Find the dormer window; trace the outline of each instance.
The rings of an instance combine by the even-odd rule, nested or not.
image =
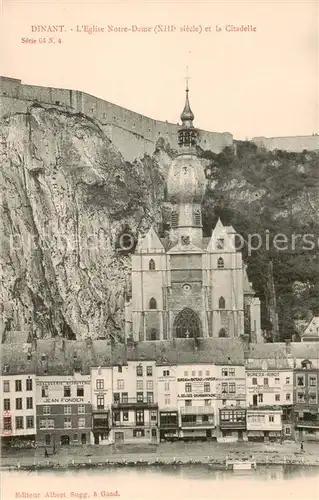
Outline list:
[[[4,364],[4,365],[3,369],[4,373],[8,373],[9,371],[9,365],[8,364]]]
[[[311,361],[307,359],[308,360],[303,360],[301,363],[301,367],[304,369],[310,369],[312,367],[312,363]]]
[[[155,262],[152,258],[149,262],[149,270],[153,271],[154,269],[155,271]]]
[[[28,352],[27,355],[27,359],[29,362],[32,358],[32,356],[31,352]]]
[[[47,357],[46,354],[42,354],[41,356],[41,360],[44,361],[48,358]]]
[[[218,269],[224,269],[224,259],[220,257],[217,262],[217,265]]]

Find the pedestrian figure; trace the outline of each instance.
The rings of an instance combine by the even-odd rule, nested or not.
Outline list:
[[[301,444],[301,451],[305,450],[304,449],[304,446],[302,442]]]
[[[45,454],[44,452],[45,458],[48,458],[49,454],[48,456],[48,452],[46,448],[45,449]]]

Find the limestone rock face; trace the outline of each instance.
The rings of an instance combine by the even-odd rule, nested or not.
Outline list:
[[[1,194],[1,237],[0,258],[1,272],[0,295],[2,329],[10,339],[10,331],[19,330],[40,338],[61,335],[71,338],[98,337],[113,335],[121,337],[123,330],[123,289],[130,262],[129,256],[118,251],[117,246],[118,237],[124,229],[135,235],[149,226],[158,210],[157,202],[162,198],[163,179],[149,157],[132,164],[126,163],[97,123],[84,115],[72,114],[55,107],[32,105],[28,112],[8,115],[1,123],[1,154],[2,164],[0,172]]]

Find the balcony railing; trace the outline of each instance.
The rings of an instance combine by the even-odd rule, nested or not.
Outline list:
[[[127,421],[121,422],[117,421],[112,423],[113,427],[142,427],[147,428],[156,427],[158,423],[154,422],[141,422],[131,421]]]
[[[172,423],[173,422],[168,423],[164,422],[160,422],[160,424],[159,424],[161,428],[165,428],[169,429],[178,428],[179,425],[178,422]]]
[[[110,410],[106,407],[99,407],[95,408],[92,408],[92,413],[101,414],[107,414],[109,411]]]
[[[319,419],[314,420],[310,420],[298,419],[296,423],[296,427],[307,427],[314,428],[318,427],[319,429]]]
[[[134,407],[141,407],[145,406],[152,407],[158,407],[158,403],[146,398],[128,398],[125,400],[119,401],[115,401],[111,404],[113,408]]]
[[[93,424],[93,428],[94,430],[101,429],[109,429],[109,424],[106,420],[106,422],[102,422],[98,421],[100,422],[94,422]]]
[[[233,421],[235,422],[229,421],[220,421],[220,425],[219,423],[221,429],[246,429],[246,422],[244,421]]]
[[[189,428],[202,428],[215,427],[215,422],[213,421],[208,421],[204,422],[182,422],[181,425],[182,428],[188,427]]]

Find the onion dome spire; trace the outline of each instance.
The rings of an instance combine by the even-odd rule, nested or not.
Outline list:
[[[184,128],[192,128],[193,126],[194,115],[190,107],[189,98],[188,93],[189,95],[189,90],[188,83],[189,79],[188,72],[188,66],[186,69],[186,78],[185,76],[186,84],[186,94],[185,105],[180,117],[182,121],[182,124]]]
[[[188,82],[189,78],[188,73],[188,68],[186,68],[186,94],[185,105],[180,117],[182,122],[182,125],[178,133],[179,139],[179,147],[187,147],[196,146],[198,135],[197,131],[194,127],[193,123],[194,115],[190,107],[189,98],[189,93]]]

